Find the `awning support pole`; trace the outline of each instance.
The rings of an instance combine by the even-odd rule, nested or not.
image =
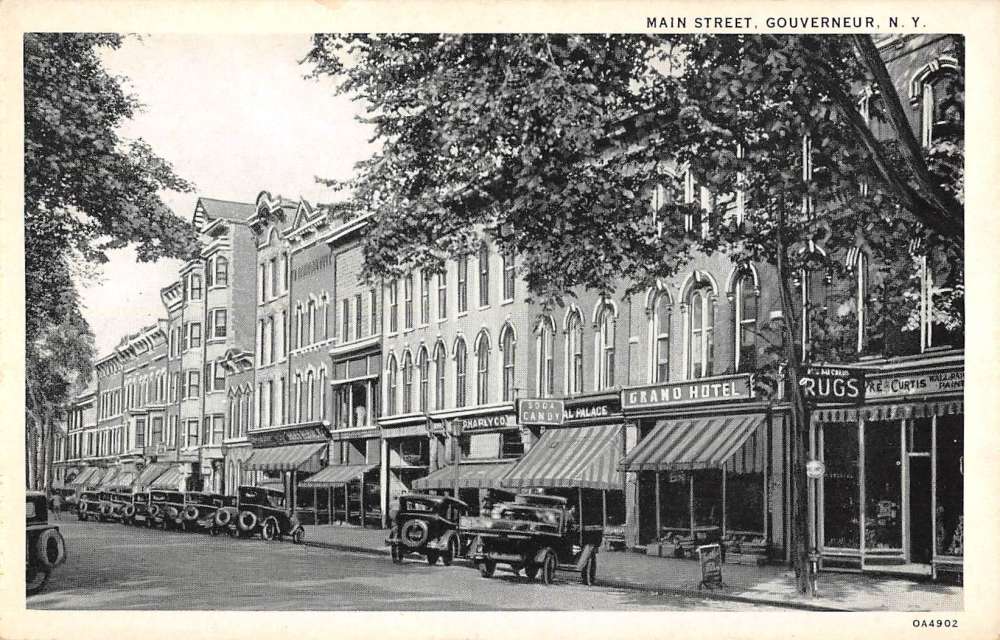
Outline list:
[[[584,527],[583,500],[582,487],[578,487],[579,523],[578,521],[579,531],[579,543],[582,549],[583,543],[583,525]]]
[[[689,511],[690,533],[692,540],[695,536],[695,512],[694,489],[694,474],[692,470],[689,474]]]
[[[604,489],[606,490],[602,490],[602,523],[603,527],[607,528],[607,496],[608,490]]]
[[[654,537],[654,541],[659,541],[661,534],[661,504],[660,495],[661,471],[658,470],[654,472],[655,488],[655,521],[656,531]]]

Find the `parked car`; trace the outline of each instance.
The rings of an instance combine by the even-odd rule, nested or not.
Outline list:
[[[48,523],[48,505],[45,493],[30,491],[26,495],[26,591],[29,595],[37,593],[43,589],[55,567],[63,563],[66,559],[65,542],[58,527]]]
[[[121,520],[123,524],[129,524],[137,526],[145,525],[150,526],[149,505],[149,493],[146,491],[134,491],[131,495],[132,503],[126,504],[122,507],[122,516]]]
[[[131,491],[127,492],[121,488],[105,490],[100,493],[99,519],[102,521],[117,521],[121,519],[123,507],[132,501],[131,496]]]
[[[207,530],[213,535],[217,535],[220,531],[216,524],[216,517],[217,511],[228,503],[235,506],[235,497],[212,493],[189,491],[184,494],[185,504],[182,514],[183,522],[183,528],[188,531]]]
[[[463,550],[458,528],[460,518],[469,511],[468,505],[462,501],[450,497],[411,493],[400,496],[398,500],[398,508],[387,541],[390,546],[392,561],[401,564],[404,555],[411,553],[424,555],[429,565],[435,565],[439,557],[445,566],[451,565],[453,559],[459,556]]]
[[[146,522],[148,527],[160,526],[164,530],[181,527],[183,522],[182,512],[184,507],[184,493],[176,491],[153,490],[149,491],[149,512]]]
[[[252,536],[259,533],[264,540],[279,540],[285,535],[290,536],[293,542],[300,543],[304,540],[305,534],[304,527],[286,506],[285,494],[281,490],[252,486],[239,486],[238,493],[236,527],[238,536]]]
[[[460,524],[461,533],[473,536],[468,555],[478,568],[483,577],[492,577],[498,562],[506,564],[517,574],[522,568],[529,579],[533,579],[540,573],[544,584],[552,584],[556,570],[577,571],[584,585],[591,585],[596,578],[597,552],[602,542],[603,530],[601,525],[583,527],[575,522],[564,498],[534,494],[516,495],[514,502],[507,502],[498,504],[489,517],[461,517]]]
[[[77,511],[78,519],[82,521],[86,521],[91,518],[99,518],[100,514],[101,499],[99,491],[82,491],[77,501]]]

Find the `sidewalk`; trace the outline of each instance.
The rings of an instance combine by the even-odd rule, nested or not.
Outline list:
[[[815,610],[886,611],[957,611],[963,609],[963,593],[961,587],[862,574],[823,572],[818,576],[818,597],[810,598],[797,592],[794,572],[778,565],[761,567],[723,564],[723,580],[727,586],[713,591],[699,590],[700,566],[698,561],[653,557],[638,553],[605,551],[599,554],[598,585],[671,594],[698,595],[703,597]],[[307,526],[306,544],[345,551],[389,556],[389,550],[385,543],[388,530],[368,529],[337,525]]]

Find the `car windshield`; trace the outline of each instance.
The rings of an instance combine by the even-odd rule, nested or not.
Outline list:
[[[135,493],[134,500],[136,502],[146,502],[147,498],[146,494],[140,493],[136,494]]]
[[[424,499],[409,498],[401,500],[401,509],[405,511],[416,512],[432,512],[436,510],[437,502],[432,500]]]
[[[280,494],[270,493],[270,492],[266,494],[268,504],[273,507],[284,507],[285,499],[284,495]]]
[[[498,509],[499,513],[495,513],[494,517],[505,520],[514,520],[534,522],[558,526],[560,521],[560,511],[555,509],[533,508],[519,506],[503,505]]]

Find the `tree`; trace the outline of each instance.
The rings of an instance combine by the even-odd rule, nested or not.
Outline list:
[[[141,107],[135,98],[123,90],[122,79],[109,74],[102,64],[101,52],[121,47],[122,35],[91,33],[29,33],[24,36],[25,178],[24,222],[25,238],[25,330],[28,383],[25,396],[28,414],[28,440],[45,437],[46,429],[68,399],[65,386],[75,378],[85,378],[89,369],[85,337],[91,332],[80,312],[75,279],[88,265],[106,262],[106,251],[134,243],[140,260],[147,261],[165,257],[186,258],[199,250],[193,227],[172,213],[160,196],[162,190],[191,191],[192,185],[176,176],[168,162],[156,155],[144,140],[126,140],[119,135],[118,127]],[[62,341],[81,357],[70,357],[44,345]],[[66,367],[79,367],[75,375]]]
[[[799,363],[810,360],[842,361],[857,356],[849,344],[857,310],[800,299],[798,281],[816,274],[832,280],[847,277],[844,254],[862,250],[881,273],[873,287],[880,338],[906,323],[911,315],[913,246],[920,244],[939,277],[954,289],[961,287],[963,220],[959,185],[941,163],[925,157],[904,123],[894,90],[885,93],[885,67],[864,36],[566,35],[321,35],[308,56],[314,74],[339,77],[339,89],[364,102],[382,150],[360,164],[355,179],[335,185],[351,190],[359,208],[374,213],[373,233],[365,240],[365,272],[369,278],[395,277],[415,267],[438,269],[446,258],[474,251],[480,231],[517,256],[531,293],[545,303],[557,302],[577,286],[610,293],[622,279],[641,291],[660,277],[670,277],[693,256],[723,250],[737,262],[764,262],[777,270],[783,313],[770,327],[779,339],[757,378],[772,389],[781,383],[779,368],[796,381]],[[793,406],[796,567],[806,568],[805,443],[808,411],[795,385],[787,385]],[[682,181],[687,173],[713,196],[709,205],[668,197],[652,216],[647,195],[656,187],[683,194]],[[867,102],[871,116],[888,120],[897,132],[887,140],[874,137],[856,99],[859,88],[874,85],[876,98]],[[803,344],[798,317],[804,306],[811,338]],[[961,166],[961,148],[952,144],[950,169]],[[807,588],[807,571],[800,571],[800,588]],[[737,198],[747,203],[741,216]]]

